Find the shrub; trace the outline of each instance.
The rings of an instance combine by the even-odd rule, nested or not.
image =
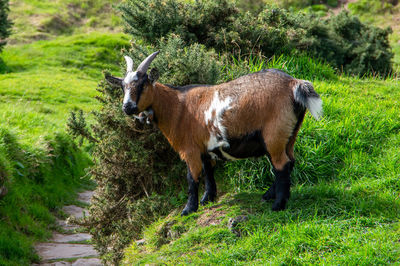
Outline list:
[[[11,28],[12,24],[10,20],[8,18],[9,7],[8,2],[10,1],[6,0],[0,0],[0,52],[6,43],[6,39],[11,33]]]
[[[393,56],[388,40],[391,29],[381,29],[364,24],[357,18],[346,12],[327,18],[322,18],[312,13],[308,14],[296,13],[278,8],[267,7],[257,14],[239,12],[233,3],[227,0],[213,1],[197,1],[188,3],[175,0],[145,0],[139,1],[129,0],[120,6],[128,31],[134,36],[144,40],[149,44],[156,45],[162,37],[166,38],[171,34],[179,35],[186,45],[199,43],[213,49],[220,54],[239,56],[247,56],[260,53],[264,56],[269,57],[282,54],[289,54],[294,50],[306,52],[312,56],[322,58],[338,69],[343,70],[350,74],[363,74],[374,72],[386,74],[392,71],[391,60]]]
[[[218,80],[220,76],[220,71],[222,63],[219,60],[218,56],[213,50],[207,51],[204,45],[196,43],[187,46],[179,36],[175,35],[171,35],[166,38],[161,38],[156,47],[144,47],[137,43],[133,43],[132,49],[128,53],[134,60],[136,66],[148,55],[156,50],[160,50],[160,54],[152,64],[152,67],[156,68],[163,74],[160,78],[160,82],[177,85],[198,84],[215,84]]]

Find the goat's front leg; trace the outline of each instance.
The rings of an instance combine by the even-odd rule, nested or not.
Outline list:
[[[198,208],[198,192],[199,182],[194,180],[189,168],[188,169],[187,177],[188,185],[188,200],[186,205],[184,209],[181,214],[182,216],[187,215],[193,212],[196,212]]]
[[[200,156],[198,156],[198,160],[194,160],[191,158],[192,160],[188,160],[189,162],[187,163],[188,167],[187,179],[188,183],[188,200],[186,205],[184,209],[181,214],[182,216],[187,215],[198,210],[198,204],[199,206],[198,198],[199,176],[201,172],[201,163]],[[196,158],[197,159],[197,155]]]
[[[205,191],[203,196],[200,202],[203,206],[209,202],[213,202],[215,200],[217,192],[216,185],[214,177],[214,170],[210,159],[206,158],[203,158],[202,163],[203,161],[203,169],[205,177]]]

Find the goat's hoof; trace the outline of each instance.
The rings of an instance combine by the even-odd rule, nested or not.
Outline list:
[[[277,200],[275,201],[272,207],[272,211],[281,211],[285,209],[286,209],[286,204],[287,200],[283,199],[284,200],[278,200],[280,201]]]
[[[214,202],[216,197],[215,195],[209,194],[207,192],[205,193],[204,194],[200,202],[201,205],[203,206],[209,203],[210,202]]]
[[[264,201],[267,201],[274,200],[276,197],[277,196],[269,191],[267,191],[262,197],[263,202]]]
[[[181,211],[181,216],[186,216],[192,213],[197,211],[197,208],[193,207],[186,206],[182,212]]]

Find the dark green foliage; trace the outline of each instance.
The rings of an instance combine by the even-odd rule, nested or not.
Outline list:
[[[186,45],[200,43],[210,48],[221,54],[240,56],[260,53],[264,56],[269,57],[281,54],[288,54],[295,50],[307,53],[312,56],[322,58],[340,70],[343,70],[350,74],[358,74],[375,73],[386,74],[392,72],[391,61],[393,55],[389,47],[388,35],[392,33],[390,29],[381,29],[364,24],[357,18],[345,12],[326,18],[322,18],[312,13],[308,14],[296,13],[278,8],[267,7],[258,13],[240,12],[232,2],[226,0],[216,1],[196,1],[192,3],[186,3],[175,0],[146,0],[138,1],[130,0],[120,6],[129,33],[151,44],[156,45],[162,37],[166,38],[172,33],[180,36]]]
[[[170,0],[155,0],[135,1],[131,0],[123,3],[120,7],[126,26],[126,31],[134,36],[138,36],[149,43],[156,44],[160,38],[169,35],[169,33],[174,33],[180,36],[188,43],[193,43],[198,42],[204,44],[209,47],[215,45],[216,37],[223,30],[229,28],[239,11],[230,0],[220,0],[214,1],[210,0],[202,1],[194,1],[190,3],[186,3],[182,1]]]
[[[65,135],[56,135],[45,139],[44,148],[33,149],[19,144],[14,135],[0,127],[0,189],[6,188],[7,193],[0,197],[0,265],[27,265],[39,259],[32,249],[33,241],[43,240],[51,235],[47,228],[54,223],[54,212],[74,196],[74,192],[82,183],[83,170],[89,163],[88,158],[80,151],[69,137]]]
[[[8,0],[0,0],[0,52],[6,43],[6,39],[11,33],[11,28],[12,24],[10,20],[8,18],[9,7]]]
[[[140,45],[134,43],[132,49],[128,52],[135,62],[136,67],[143,59],[156,50],[160,50],[160,55],[157,56],[151,67],[158,69],[162,75],[159,82],[176,85],[199,84],[214,84],[219,80],[222,65],[216,53],[212,50],[207,51],[207,49],[203,45],[196,43],[186,46],[183,40],[179,36],[171,35],[167,38],[163,38],[157,43],[157,47],[151,47],[151,49],[147,49]]]

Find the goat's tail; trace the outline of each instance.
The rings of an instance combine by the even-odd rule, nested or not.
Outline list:
[[[294,96],[294,100],[309,110],[312,115],[316,120],[320,119],[323,113],[322,105],[322,101],[320,97],[316,91],[315,91],[311,82],[303,80],[298,80],[296,84],[293,89]]]

